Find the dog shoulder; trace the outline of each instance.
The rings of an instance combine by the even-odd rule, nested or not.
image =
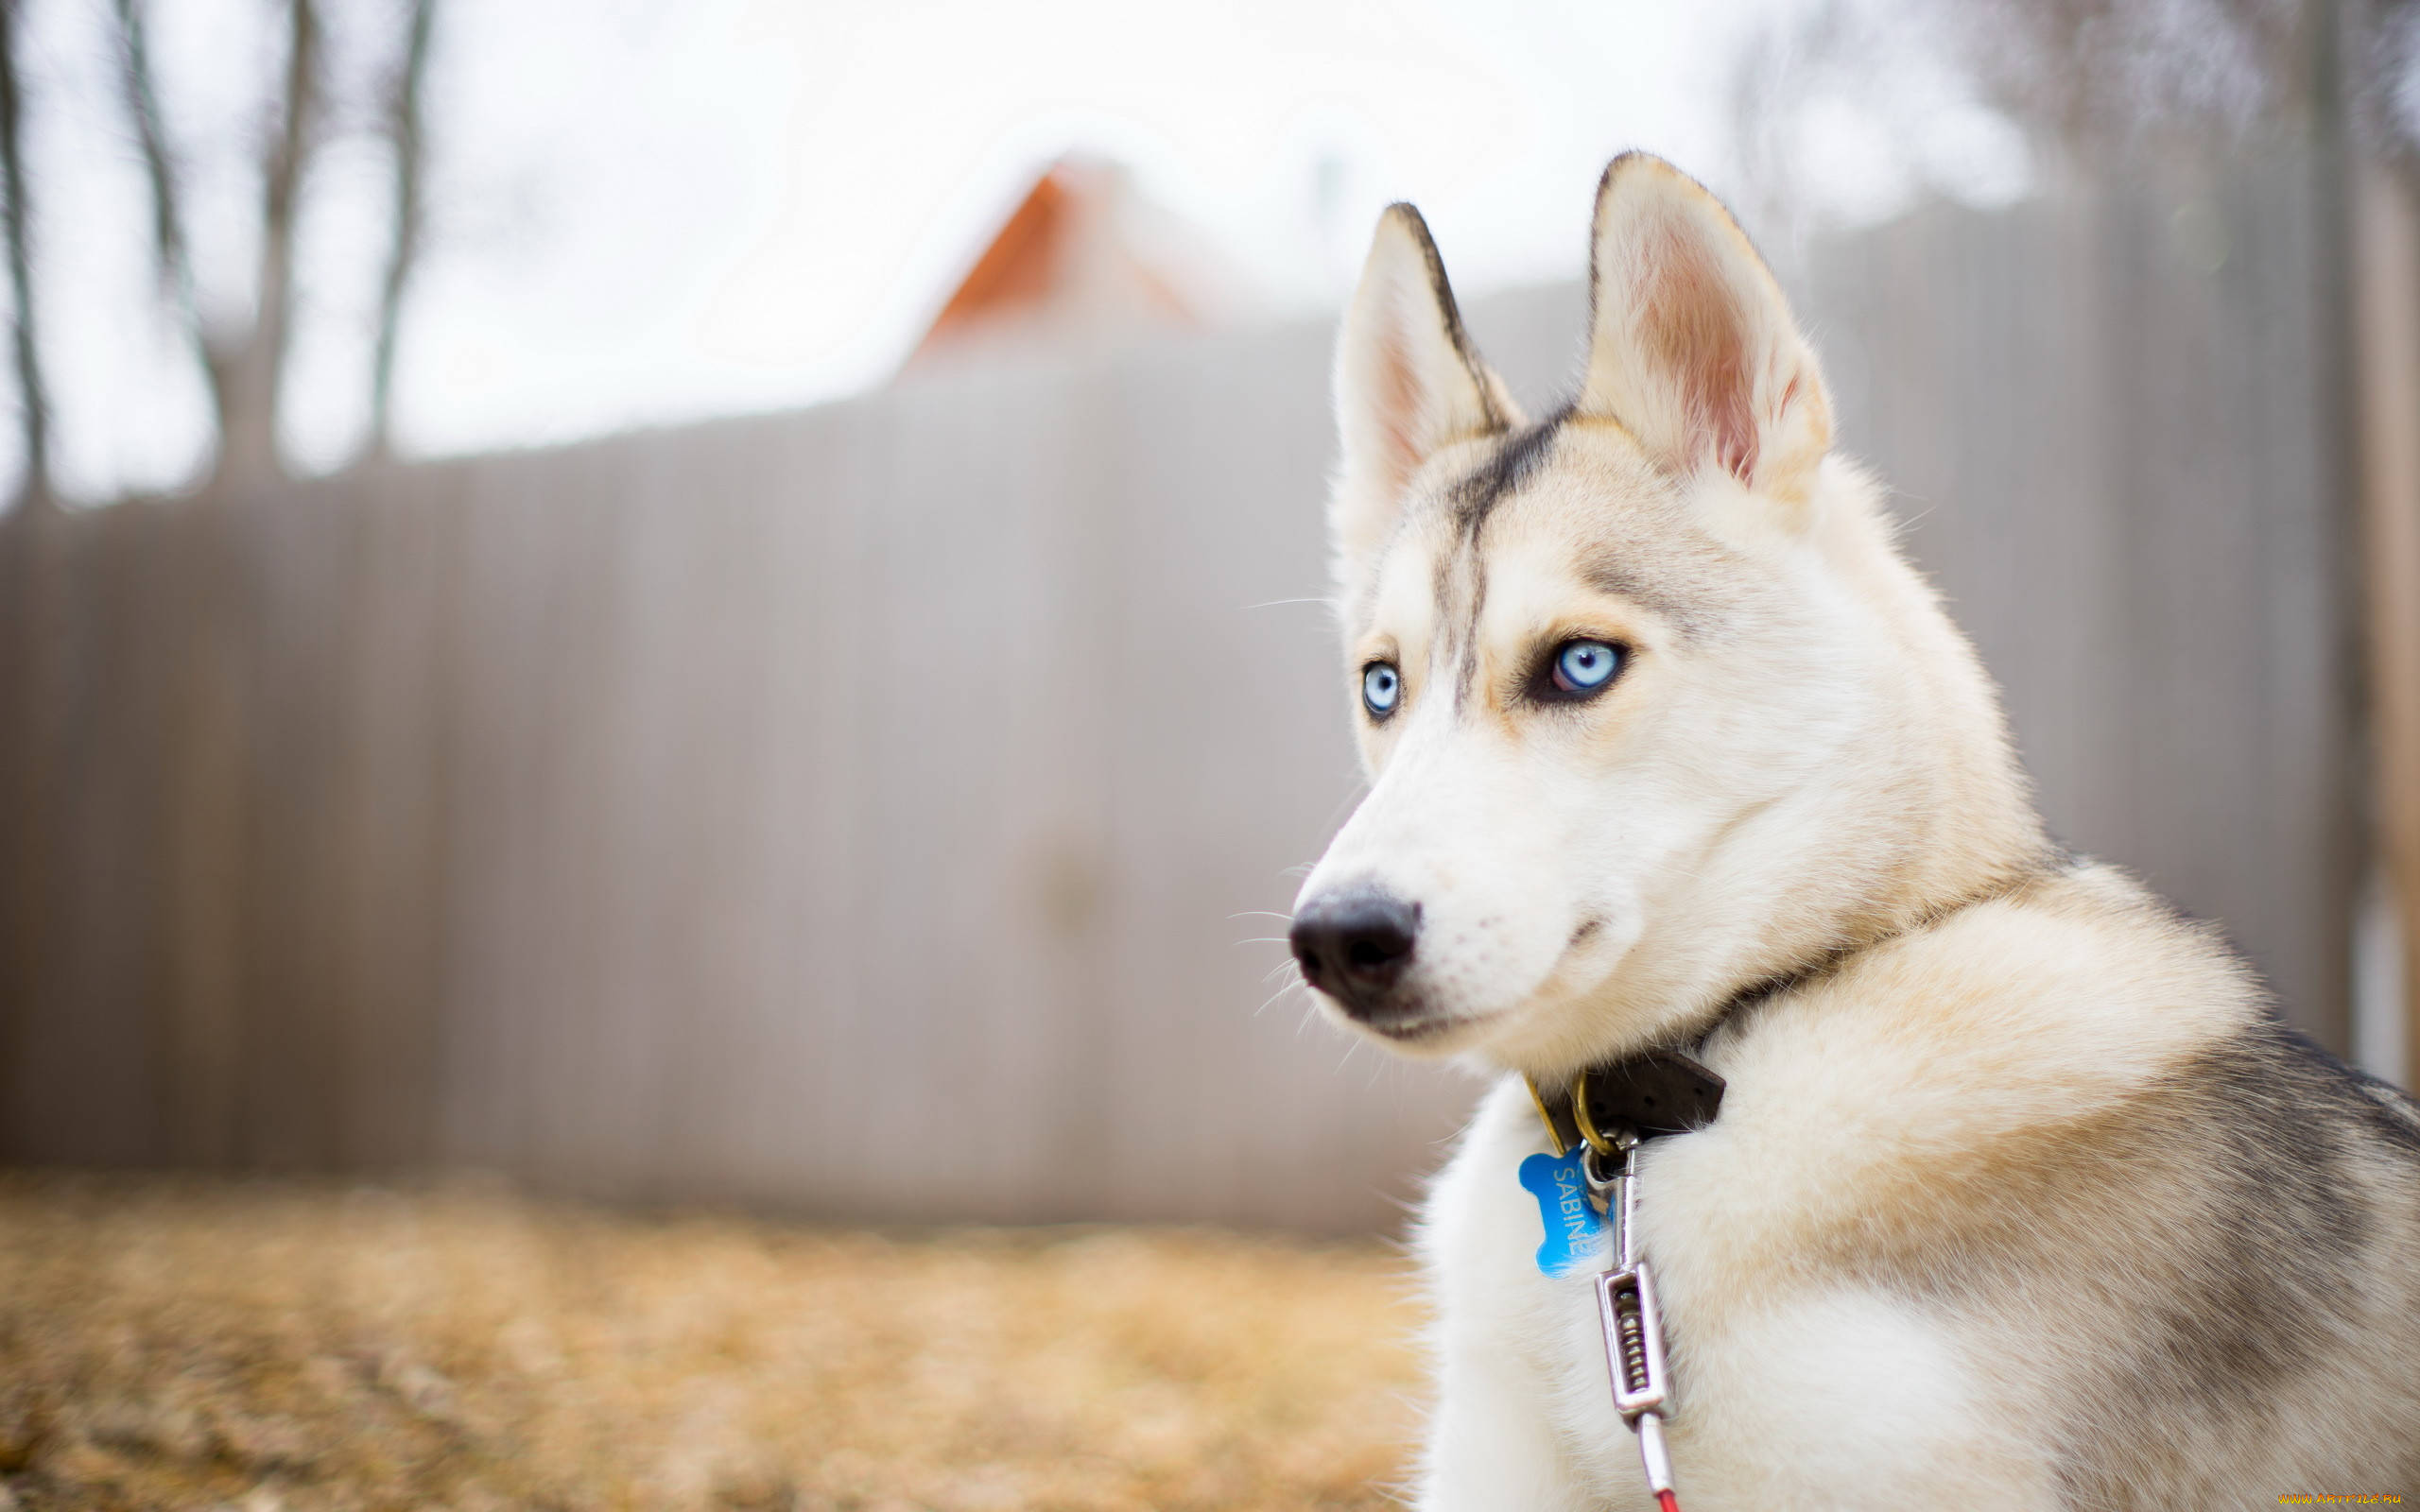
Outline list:
[[[2044,1452],[2100,1485],[2175,1486],[2180,1507],[2261,1474],[2327,1465],[2356,1478],[2418,1469],[2397,1424],[2420,1419],[2420,1383],[2404,1365],[2420,1348],[2420,1121],[2401,1094],[2351,1072],[2276,1021],[2253,977],[2212,933],[2173,914],[2115,870],[2087,866],[2042,881],[1859,956],[1851,968],[1765,1007],[1708,1049],[1731,1086],[1716,1125],[1654,1152],[1651,1234],[1678,1308],[1707,1328],[1849,1286],[1902,1299],[1993,1366],[1997,1413],[2042,1426]]]

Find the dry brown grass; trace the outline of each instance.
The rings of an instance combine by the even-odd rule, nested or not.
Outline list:
[[[1201,1230],[972,1231],[890,1237],[719,1216],[642,1217],[461,1190],[422,1192],[0,1176],[0,1498],[23,1507],[447,1507],[914,1509],[1373,1508],[1387,1504],[1411,1429],[1417,1367],[1403,1340],[1415,1323],[1395,1259],[1378,1245],[1324,1246]]]

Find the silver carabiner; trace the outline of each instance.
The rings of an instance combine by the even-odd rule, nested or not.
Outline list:
[[[1661,1327],[1651,1271],[1644,1263],[1603,1273],[1596,1279],[1595,1287],[1615,1405],[1626,1424],[1635,1428],[1640,1415],[1668,1408],[1669,1393]]]

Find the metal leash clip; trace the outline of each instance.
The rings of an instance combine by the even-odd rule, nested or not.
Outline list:
[[[1669,1387],[1660,1319],[1650,1268],[1637,1252],[1635,1219],[1638,1135],[1626,1127],[1608,1137],[1596,1128],[1588,1111],[1583,1074],[1575,1080],[1572,1098],[1576,1123],[1588,1147],[1582,1163],[1594,1197],[1602,1196],[1612,1235],[1613,1264],[1594,1283],[1614,1403],[1626,1425],[1636,1435],[1645,1474],[1663,1512],[1677,1512],[1676,1491],[1663,1435],[1663,1417],[1669,1409]]]

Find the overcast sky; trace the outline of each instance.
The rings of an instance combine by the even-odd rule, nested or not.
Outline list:
[[[398,382],[400,443],[422,456],[553,442],[639,425],[810,404],[882,382],[1040,166],[1074,147],[1129,162],[1148,193],[1200,224],[1252,275],[1273,319],[1333,307],[1384,202],[1421,204],[1464,292],[1579,275],[1593,181],[1612,152],[1648,146],[1723,187],[1736,173],[1727,77],[1742,42],[1789,14],[1790,0],[1035,0],[1016,5],[900,0],[878,6],[754,0],[442,0],[432,76],[432,241],[407,309]],[[85,499],[190,478],[207,444],[200,388],[152,294],[140,175],[109,75],[108,0],[35,0],[33,151],[44,343],[58,394],[61,483]],[[287,407],[289,452],[308,470],[337,467],[359,447],[367,414],[367,350],[388,195],[385,163],[366,135],[338,136],[310,182],[302,242],[305,308]],[[242,142],[279,45],[270,0],[153,0],[157,48],[171,123],[204,187],[199,229],[206,298],[235,308],[248,297],[250,182],[230,145]],[[1807,119],[1806,166],[1846,216],[1889,215],[1923,178],[1986,199],[2022,188],[2022,150],[1987,112],[1936,87],[1917,123],[1837,101]],[[332,68],[365,79],[375,66],[337,26]],[[333,17],[372,15],[396,0],[327,0]]]

